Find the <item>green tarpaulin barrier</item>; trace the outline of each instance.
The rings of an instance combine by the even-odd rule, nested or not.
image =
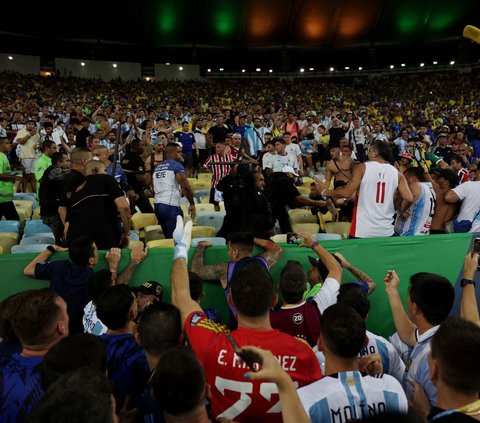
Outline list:
[[[325,241],[321,243],[331,252],[340,252],[346,259],[372,277],[377,284],[377,288],[370,298],[372,305],[366,325],[373,332],[387,337],[394,331],[390,310],[383,283],[384,277],[389,269],[397,270],[401,281],[401,292],[405,305],[409,276],[420,271],[437,273],[446,277],[454,284],[463,265],[463,260],[472,238],[472,233],[444,235],[355,240]],[[23,290],[48,286],[48,281],[35,280],[24,276],[22,270],[36,254],[0,254],[0,299]],[[170,285],[169,281],[173,250],[169,249],[150,249],[147,258],[136,269],[130,285],[139,285],[147,280],[157,280],[165,287],[164,300],[170,301]],[[282,267],[289,259],[301,262],[308,270],[308,255],[315,255],[311,250],[293,245],[282,244],[284,252],[280,260],[272,269],[272,274],[277,284]],[[225,322],[228,318],[228,312],[223,291],[218,282],[208,281],[205,285],[206,296],[202,303],[203,307],[213,307],[218,309]],[[228,260],[226,247],[210,247],[204,252],[206,265]],[[124,249],[120,266],[120,273],[128,263],[129,251]],[[343,282],[356,280],[349,272],[344,271]],[[67,253],[54,253],[52,260],[67,258]],[[101,253],[97,270],[107,266]],[[262,252],[256,248],[255,254]],[[192,258],[194,249],[189,252]]]

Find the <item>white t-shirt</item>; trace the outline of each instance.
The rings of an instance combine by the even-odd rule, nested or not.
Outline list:
[[[196,128],[194,132],[195,142],[195,146],[199,148],[197,149],[206,149],[206,136],[202,131],[197,128]]]
[[[353,216],[350,235],[361,238],[386,237],[392,236],[394,232],[393,217],[395,213],[395,209],[393,199],[398,186],[398,171],[394,167],[387,163],[381,163],[373,161],[365,163],[365,172],[360,184],[359,191],[355,201],[356,205]]]
[[[92,334],[98,336],[106,333],[108,328],[98,319],[96,312],[96,307],[91,300],[85,307],[84,309],[83,324],[85,333]]]
[[[327,376],[318,381],[297,390],[298,394],[305,410],[313,423],[341,423],[353,420],[361,420],[368,417],[387,412],[397,412],[406,414],[408,409],[407,399],[400,383],[390,375],[383,375],[379,377],[364,376],[358,371],[349,371]]]
[[[293,156],[298,157],[300,154],[301,156],[301,150],[298,144],[292,143],[286,145],[285,150],[288,154],[295,155]]]
[[[262,158],[262,167],[263,169],[270,168],[268,169],[273,169],[273,160],[276,155],[269,152],[266,152]]]
[[[480,232],[480,212],[480,181],[468,181],[454,188],[453,190],[462,202],[460,211],[457,217],[457,221],[466,220],[471,221],[475,218],[472,224],[472,227],[469,232]]]
[[[298,169],[298,162],[297,157],[291,154],[287,154],[283,156],[278,154],[277,154],[273,156],[272,164],[272,168],[273,172],[281,172],[284,167],[286,166],[290,166],[294,169]]]
[[[338,281],[331,277],[327,277],[324,282],[321,288],[314,297],[314,299],[321,314],[323,314],[324,310],[337,302],[337,298],[340,285]]]
[[[167,159],[157,166],[153,175],[153,182],[155,194],[155,204],[163,204],[173,206],[180,207],[181,192],[181,188],[176,178],[176,173],[185,173],[183,165],[178,161]]]

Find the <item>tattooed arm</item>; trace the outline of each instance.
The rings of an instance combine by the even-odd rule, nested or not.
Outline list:
[[[199,242],[194,255],[191,268],[191,271],[196,273],[204,280],[214,280],[219,279],[221,282],[223,288],[225,289],[227,285],[227,271],[228,263],[225,262],[212,265],[205,265],[203,262],[203,253],[206,248],[212,245],[212,244],[206,241]]]

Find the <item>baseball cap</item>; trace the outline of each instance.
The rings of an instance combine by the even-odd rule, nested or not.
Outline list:
[[[327,277],[329,272],[327,268],[324,264],[320,259],[319,257],[308,256],[309,261],[312,267],[316,267],[318,269],[321,276],[324,281]],[[341,265],[341,261],[337,256],[333,255],[333,256]]]
[[[405,158],[411,160],[413,159],[413,156],[409,153],[405,151],[403,151],[403,152],[399,154],[399,157]]]
[[[437,141],[440,137],[447,137],[447,134],[445,133],[442,133],[438,134],[435,140]]]
[[[139,286],[134,288],[135,291],[147,295],[153,295],[157,297],[161,300],[163,295],[163,286],[159,283],[155,281],[147,281],[145,282]]]
[[[297,177],[299,176],[291,166],[285,166],[282,168],[282,172],[285,173],[291,173],[295,176]]]

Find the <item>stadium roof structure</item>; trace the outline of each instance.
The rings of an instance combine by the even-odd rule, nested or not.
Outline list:
[[[438,61],[478,62],[480,48],[474,48],[471,42],[462,38],[462,30],[466,24],[480,26],[480,0],[138,0],[130,3],[109,0],[73,2],[69,3],[52,0],[25,5],[14,2],[2,3],[2,23],[0,31],[1,52],[40,55],[44,61],[59,57],[140,62],[147,65],[155,63],[195,63],[204,66],[219,66],[237,68],[245,66],[266,66],[285,71],[292,70],[300,66],[361,66],[372,68],[400,62],[412,63]]]

